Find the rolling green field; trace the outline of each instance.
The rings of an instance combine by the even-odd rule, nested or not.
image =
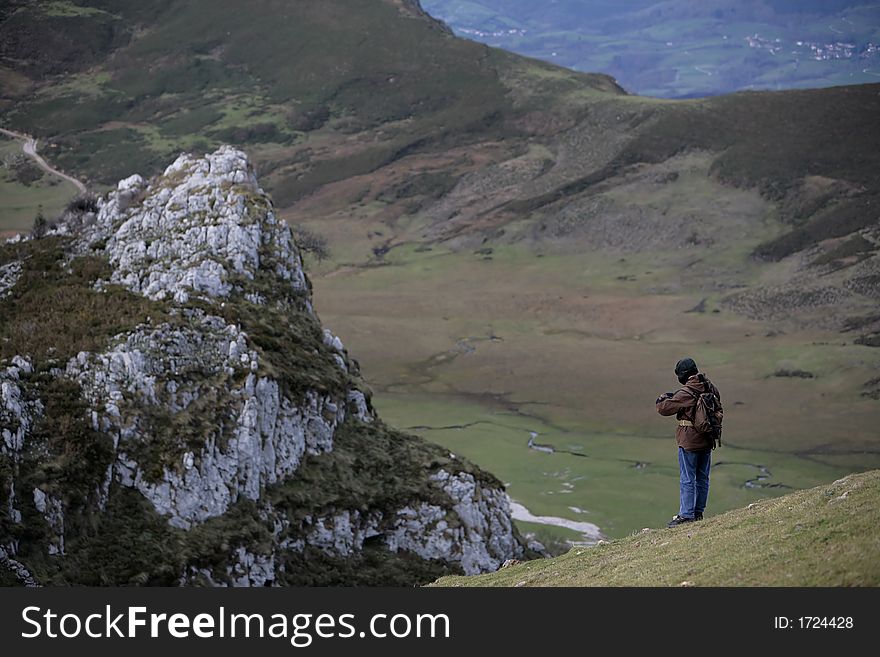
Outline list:
[[[405,428],[489,468],[508,485],[508,494],[535,515],[596,524],[606,536],[625,536],[643,527],[661,527],[678,509],[678,471],[671,422],[664,422],[670,436],[655,436],[644,430],[642,434],[626,435],[603,433],[573,424],[555,427],[541,419],[525,418],[514,412],[479,405],[467,398],[419,398],[408,395],[379,395],[376,408],[395,425]],[[846,474],[849,469],[831,466],[795,456],[727,445],[715,453],[710,509],[711,516],[758,500]],[[539,529],[551,535],[576,541],[586,540],[575,531],[543,524]],[[531,430],[538,433],[537,443],[553,445],[558,451],[550,455],[527,447]],[[777,488],[745,488],[744,484],[766,473],[772,473],[760,484],[781,486]],[[525,533],[539,531],[534,523],[519,523]]]
[[[393,425],[419,434],[475,461],[509,484],[508,493],[535,515],[596,523],[607,536],[620,537],[645,527],[658,527],[677,511],[678,478],[673,420],[657,416],[652,402],[658,393],[677,386],[671,370],[678,357],[691,354],[721,389],[725,404],[725,445],[715,452],[709,515],[880,465],[880,454],[873,427],[880,418],[877,401],[860,396],[863,382],[874,376],[880,360],[876,350],[816,331],[772,335],[772,326],[726,313],[685,314],[700,300],[696,293],[652,294],[646,291],[657,280],[678,280],[673,259],[654,253],[623,259],[599,252],[541,256],[525,248],[495,249],[491,256],[404,247],[389,252],[385,266],[333,270],[313,277],[317,311],[360,361],[380,414]],[[776,377],[781,369],[803,369],[815,375],[812,379]],[[567,529],[544,526],[547,535],[574,540],[583,538]],[[529,448],[531,431],[537,444],[554,446],[552,454]]]

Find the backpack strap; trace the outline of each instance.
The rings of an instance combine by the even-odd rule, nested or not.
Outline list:
[[[720,430],[716,422],[716,419],[714,415],[715,407],[717,400],[713,390],[710,387],[708,381],[703,373],[699,373],[699,380],[703,383],[704,393],[712,396],[712,405],[709,410],[708,418],[711,426],[712,426],[712,449],[714,450],[721,443]],[[698,402],[701,395],[696,395]]]
[[[700,397],[700,393],[697,393],[687,386],[683,386],[683,390],[687,391],[694,399],[694,403],[691,410],[691,423],[695,418],[697,405],[699,402]]]
[[[712,392],[709,386],[709,385],[708,381],[703,373],[699,373],[698,376],[699,379],[703,385],[705,394],[706,393],[710,393]]]

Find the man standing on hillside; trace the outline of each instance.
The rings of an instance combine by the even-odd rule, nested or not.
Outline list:
[[[693,426],[700,393],[710,392],[714,395],[719,413],[721,412],[720,393],[704,374],[700,373],[693,358],[682,358],[675,367],[675,373],[682,386],[676,393],[668,392],[659,396],[656,401],[657,412],[665,416],[676,415],[678,422],[676,434],[680,472],[680,510],[666,526],[671,527],[702,519],[708,497],[711,456],[714,440],[712,433],[701,433]]]

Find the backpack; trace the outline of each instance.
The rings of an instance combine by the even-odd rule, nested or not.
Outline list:
[[[720,407],[720,402],[712,391],[704,375],[700,373],[699,377],[704,387],[704,391],[698,394],[687,388],[696,399],[693,424],[695,430],[700,433],[708,435],[712,442],[712,450],[721,445],[721,438],[723,413]]]

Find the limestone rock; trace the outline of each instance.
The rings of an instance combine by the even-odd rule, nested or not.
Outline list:
[[[358,499],[378,461],[387,470],[388,454],[369,451],[368,437],[389,438],[372,407],[357,364],[338,337],[321,325],[312,307],[311,289],[289,227],[277,216],[244,153],[226,145],[202,158],[184,154],[153,180],[132,174],[97,202],[98,211],[67,215],[51,231],[66,266],[86,255],[103,267],[85,290],[99,294],[119,294],[155,310],[90,343],[101,345],[89,351],[20,355],[0,365],[0,513],[15,524],[37,516],[40,532],[29,532],[27,551],[14,540],[0,542],[0,562],[26,584],[33,578],[15,556],[41,550],[61,575],[43,583],[70,582],[84,572],[104,584],[107,573],[90,564],[90,553],[67,554],[94,545],[116,545],[125,564],[130,550],[141,550],[120,583],[169,583],[227,586],[261,586],[296,581],[290,568],[308,569],[305,559],[359,560],[369,548],[407,565],[413,556],[470,574],[492,570],[527,553],[512,523],[504,487],[455,456],[452,465],[424,467],[447,453],[437,447],[390,457],[412,479],[396,484],[397,472],[387,480],[393,491],[373,486],[370,500]],[[72,490],[54,472],[64,467],[68,439],[97,461],[74,464]],[[45,409],[48,402],[68,417],[52,417],[75,434],[49,437],[37,424],[50,419]],[[20,262],[0,266],[0,303],[20,278]],[[76,541],[68,534],[84,526],[97,527],[100,540]],[[134,544],[119,544],[118,523],[137,525]],[[35,474],[34,466],[54,448],[57,468]],[[418,440],[395,432],[389,446]],[[351,441],[335,463],[340,435]],[[164,546],[189,545],[185,555]]]
[[[62,501],[58,498],[52,495],[47,494],[39,488],[33,489],[33,497],[34,505],[39,512],[43,515],[53,534],[53,538],[48,546],[48,552],[50,555],[61,554],[65,554],[64,543],[64,513]]]
[[[235,552],[235,562],[227,567],[227,575],[232,579],[232,585],[242,587],[260,587],[272,585],[275,579],[274,561],[270,558],[253,554],[244,547],[239,547]]]
[[[21,270],[21,262],[14,261],[0,267],[0,300],[8,295],[20,278]]]
[[[3,439],[0,443],[0,454],[8,454],[15,463],[24,445],[25,438],[32,429],[36,420],[43,412],[42,402],[28,399],[24,391],[25,383],[21,380],[32,372],[32,366],[30,360],[17,355],[12,360],[12,365],[0,370],[0,435]]]
[[[405,507],[398,512],[398,521],[394,530],[387,536],[386,543],[391,551],[406,550],[414,552],[427,559],[450,559],[458,562],[466,574],[495,571],[508,559],[523,556],[524,549],[517,539],[513,529],[507,495],[501,488],[480,487],[473,476],[467,473],[452,475],[444,469],[430,476],[449,496],[453,502],[451,510],[457,521],[454,525],[447,520],[448,509],[423,503],[415,507]]]
[[[153,299],[171,299],[185,304],[191,296],[226,297],[239,285],[238,280],[252,281],[259,269],[269,270],[280,282],[301,293],[308,290],[301,257],[293,241],[289,227],[276,216],[268,198],[259,186],[245,154],[225,145],[202,159],[183,154],[151,185],[136,174],[120,182],[98,213],[97,226],[90,234],[89,245],[106,239],[103,249],[114,268],[111,281]]]
[[[195,326],[181,329],[165,324],[156,327],[140,326],[108,351],[100,354],[81,353],[67,364],[65,375],[79,382],[94,414],[97,429],[118,437],[115,469],[120,483],[139,489],[173,525],[185,528],[225,512],[239,498],[259,499],[263,488],[294,473],[305,453],[317,454],[331,450],[334,431],[345,418],[345,405],[328,395],[309,392],[297,403],[285,396],[276,381],[256,374],[260,359],[238,327],[211,315],[194,314]],[[166,465],[159,480],[148,479],[144,466],[133,456],[141,444],[151,439],[151,428],[142,411],[157,407],[164,413],[200,412],[200,401],[209,393],[217,406],[213,423],[198,453],[181,448],[180,467]]]
[[[19,581],[26,587],[39,587],[40,585],[25,566],[18,561],[10,557],[6,549],[0,546],[0,568],[4,568],[12,572]]]

